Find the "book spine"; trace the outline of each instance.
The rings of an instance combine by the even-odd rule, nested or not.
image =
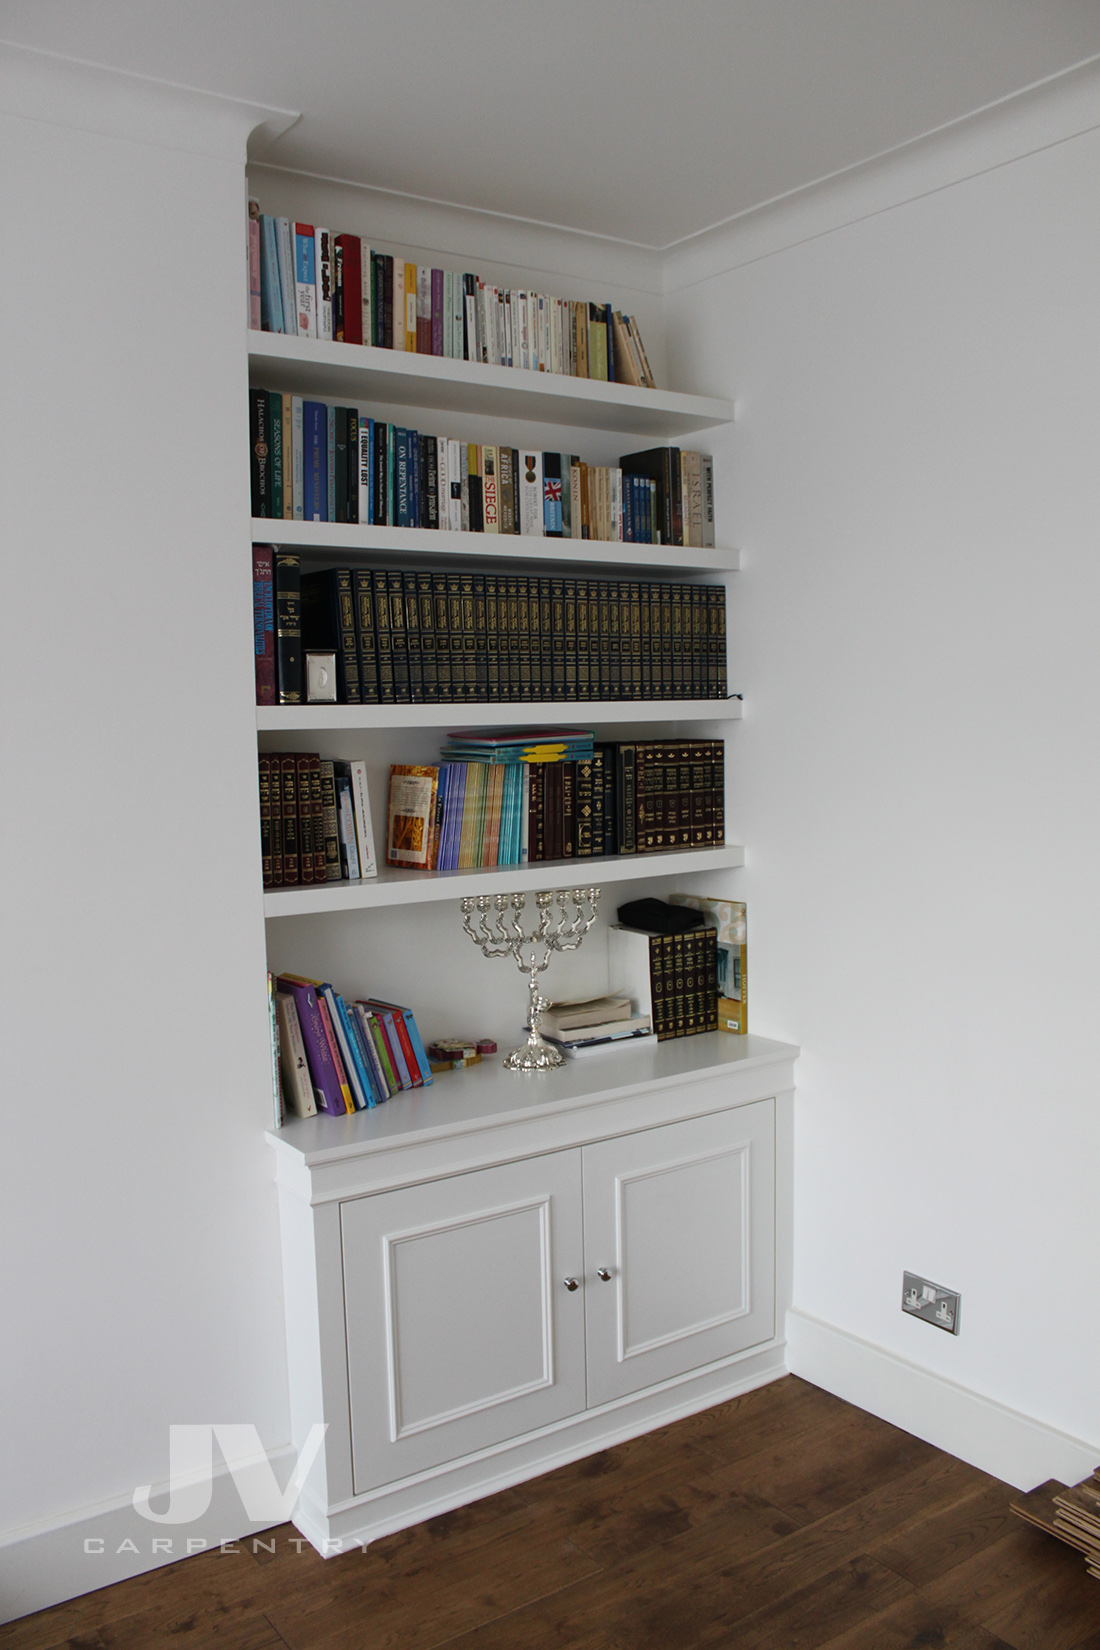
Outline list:
[[[279,758],[280,782],[283,886],[297,886],[300,880],[297,789],[296,778],[296,757],[290,753]],[[274,766],[272,772],[272,805],[274,810]]]
[[[295,307],[298,335],[316,337],[317,332],[314,226],[307,224],[294,222],[294,239]]]
[[[370,569],[355,569],[353,575],[353,591],[355,610],[355,627],[358,652],[361,702],[370,705],[379,704],[378,664],[374,623],[374,597],[372,575]]]
[[[406,633],[403,576],[401,572],[391,570],[386,575],[389,628],[389,647],[394,698],[395,703],[410,703],[409,658]]]
[[[274,589],[275,595],[276,653],[278,703],[299,704],[303,699],[301,635],[301,603],[300,560],[297,555],[280,552],[275,555]]]
[[[371,341],[369,331],[364,334],[364,307],[362,296],[364,286],[363,247],[359,237],[342,233],[335,239],[341,267],[341,310],[339,335],[345,343],[363,344]],[[366,273],[367,311],[369,316],[369,261]]]
[[[435,268],[428,270],[429,293],[429,353],[438,356],[444,356],[444,271]]]
[[[332,341],[334,336],[333,323],[333,250],[332,237],[328,229],[317,227],[314,233],[314,245],[316,292],[316,335],[319,339]]]
[[[247,225],[247,241],[249,280],[249,330],[262,330],[261,230],[259,220],[250,209]]]
[[[359,881],[359,869],[350,778],[345,772],[337,772],[335,778],[337,805],[337,824],[340,847],[342,879]]]
[[[320,519],[333,523],[336,519],[336,408],[326,404],[324,422],[325,441],[324,454],[324,466],[325,484],[323,512]]]
[[[259,806],[261,833],[262,880],[264,890],[274,887],[272,855],[271,808],[271,759],[261,752],[258,759]]]
[[[261,217],[261,329],[275,333],[283,333],[285,329],[283,317],[282,295],[277,244],[277,225],[275,219],[266,214]]]
[[[333,760],[320,758],[318,764],[321,804],[320,838],[324,857],[324,874],[314,880],[329,882],[341,881],[341,863],[335,778]]]
[[[314,845],[313,814],[310,777],[310,756],[304,752],[295,757],[296,769],[295,778],[297,806],[297,828],[299,867],[299,882],[304,886],[312,886],[314,879],[315,866]]]
[[[254,624],[255,680],[257,706],[277,703],[276,677],[274,565],[274,552],[269,545],[252,545]]]
[[[416,572],[406,570],[403,575],[405,632],[405,641],[409,663],[409,678],[410,702],[414,704],[424,704],[423,667],[419,618],[419,604]]]
[[[366,1108],[366,1100],[359,1088],[358,1075],[355,1070],[342,1021],[340,1017],[335,995],[330,985],[324,984],[318,990],[318,1005],[348,1113]]]
[[[250,451],[251,513],[254,518],[266,518],[271,516],[269,421],[269,404],[267,391],[252,388],[249,392],[250,414]]]
[[[280,216],[276,221],[276,245],[283,323],[283,330],[286,334],[297,335],[298,329],[295,283],[295,236],[289,220]]]

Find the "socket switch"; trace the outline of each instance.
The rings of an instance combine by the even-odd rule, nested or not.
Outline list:
[[[902,1311],[955,1335],[959,1334],[961,1296],[906,1270],[903,1274]]]

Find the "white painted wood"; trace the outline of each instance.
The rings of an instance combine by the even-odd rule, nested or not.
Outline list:
[[[584,1407],[584,1295],[564,1288],[564,1279],[582,1272],[580,1157],[574,1150],[344,1203],[341,1210],[354,1487],[360,1493],[565,1417]]]
[[[311,1225],[313,1261],[287,1267],[287,1334],[307,1344],[291,1362],[291,1404],[297,1445],[317,1420],[329,1423],[321,1465],[308,1482],[295,1522],[322,1549],[341,1539],[368,1539],[696,1408],[780,1371],[783,1351],[773,1332],[772,1133],[776,1105],[789,1112],[794,1048],[760,1038],[713,1035],[670,1042],[608,1069],[581,1062],[535,1080],[486,1064],[356,1118],[300,1120],[269,1136],[277,1152],[277,1175],[292,1247],[308,1255]],[[640,1294],[627,1298],[626,1359],[609,1356],[607,1333],[588,1329],[595,1289],[616,1291],[594,1278],[601,1203],[614,1200],[608,1165],[641,1193],[626,1209],[626,1258],[650,1275]],[[722,1250],[703,1288],[685,1294],[680,1271],[688,1250],[709,1242]],[[730,1216],[735,1203],[741,1257],[748,1261],[729,1286]],[[593,1163],[582,1210],[582,1158]],[[624,1363],[633,1366],[625,1384],[615,1374]]]
[[[256,708],[257,731],[379,730],[386,728],[461,728],[518,724],[534,726],[590,725],[627,722],[664,723],[740,720],[744,711],[741,698],[722,700],[642,701],[603,701],[570,706],[559,703],[515,703],[507,705],[397,705],[375,706],[335,705],[264,706]]]
[[[264,911],[267,918],[404,904],[454,900],[465,896],[538,889],[598,885],[634,880],[642,876],[686,875],[693,872],[734,868],[744,864],[744,848],[732,844],[717,849],[685,850],[637,857],[612,857],[586,861],[570,860],[548,861],[520,867],[430,872],[381,866],[375,879],[270,891],[264,894]]]
[[[540,565],[582,564],[586,571],[598,574],[603,569],[643,569],[674,574],[678,578],[740,570],[740,551],[736,548],[709,549],[571,539],[535,538],[516,535],[489,535],[455,531],[385,527],[370,525],[252,518],[252,531],[255,542],[275,541],[282,547],[317,553],[382,552],[391,562],[419,556],[476,558],[479,565],[491,567],[521,561],[525,569],[537,571]]]
[[[602,1403],[768,1340],[774,1332],[774,1101],[767,1099],[737,1110],[685,1121],[584,1147],[586,1318],[590,1404]]]
[[[1100,1460],[1100,1427],[1094,1429],[1091,1443],[1001,1403],[976,1390],[807,1313],[792,1309],[787,1312],[788,1360],[792,1372],[1025,1491],[1051,1478],[1074,1484],[1095,1471]]]
[[[733,421],[734,402],[722,398],[694,396],[668,390],[648,390],[620,384],[476,363],[377,348],[249,331],[250,380],[255,384],[306,395],[369,400],[375,402],[599,428],[641,436],[672,438]]]

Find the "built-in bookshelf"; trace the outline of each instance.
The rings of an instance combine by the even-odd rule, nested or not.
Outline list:
[[[247,336],[251,385],[378,408],[463,414],[528,428],[599,431],[609,453],[615,440],[668,443],[733,421],[735,405],[727,400],[349,344],[251,331]],[[305,704],[256,707],[256,727],[261,750],[288,749],[295,735],[308,733],[327,755],[366,758],[376,841],[382,859],[388,772],[391,761],[434,761],[432,736],[456,727],[562,724],[591,726],[600,738],[654,735],[719,737],[742,716],[742,700],[728,699],[479,704]],[[709,548],[258,518],[252,521],[253,540],[297,552],[308,565],[455,567],[586,573],[726,582],[741,566],[736,547]],[[274,942],[287,919],[339,920],[370,921],[370,913],[409,907],[410,936],[432,909],[471,895],[509,893],[578,884],[608,886],[645,882],[736,869],[744,864],[744,847],[730,841],[714,848],[440,872],[381,867],[373,879],[266,890],[262,907]],[[692,1039],[700,1069],[716,1057],[712,1033]],[[609,893],[603,908],[613,918],[614,902]]]

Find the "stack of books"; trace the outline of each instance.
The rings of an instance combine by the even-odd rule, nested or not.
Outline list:
[[[259,387],[250,391],[250,462],[252,513],[255,517],[469,532],[714,548],[713,467],[712,455],[666,447],[624,456],[617,466],[592,466],[573,454],[476,443],[375,420],[354,407],[337,406]]]
[[[332,761],[313,753],[260,753],[258,762],[263,884],[265,889],[369,878],[378,875],[364,761]]]
[[[303,574],[300,555],[269,545],[253,545],[255,679],[258,704],[305,703],[303,655],[315,649],[335,654],[338,702],[354,704],[573,703],[580,701],[726,699],[728,691],[726,655],[726,594],[723,585],[639,579],[549,576],[454,569],[338,568]]]
[[[1052,1479],[1011,1502],[1011,1510],[1027,1522],[1053,1536],[1083,1554],[1090,1577],[1100,1579],[1100,1468],[1087,1479],[1072,1487]]]
[[[284,972],[276,980],[280,1072],[285,1102],[297,1116],[310,1116],[321,1110],[334,1116],[375,1107],[400,1091],[432,1084],[431,1066],[411,1010],[376,998],[349,1002],[328,983]]]
[[[611,977],[619,981],[641,1013],[649,1014],[658,1041],[687,1036],[717,1029],[717,969],[715,929],[703,927],[673,933],[654,933],[613,924],[609,931],[609,958]]]
[[[724,844],[724,743],[720,740],[649,740],[596,744],[592,735],[558,729],[574,739],[550,751],[545,730],[537,730],[523,743],[508,745],[500,734],[492,753],[478,752],[477,732],[460,736],[457,744],[444,748],[468,752],[473,759],[428,765],[396,765],[391,768],[386,859],[390,865],[444,871],[715,847]]]
[[[623,1048],[656,1041],[649,1012],[635,1012],[629,995],[619,993],[586,1000],[551,1002],[541,1015],[540,1030],[542,1035],[573,1058],[598,1050]]]
[[[636,321],[606,303],[573,301],[528,291],[499,288],[471,273],[437,269],[372,250],[365,239],[282,217],[262,214],[255,199],[249,201],[250,328],[504,366],[622,382],[652,389],[655,384]]]

